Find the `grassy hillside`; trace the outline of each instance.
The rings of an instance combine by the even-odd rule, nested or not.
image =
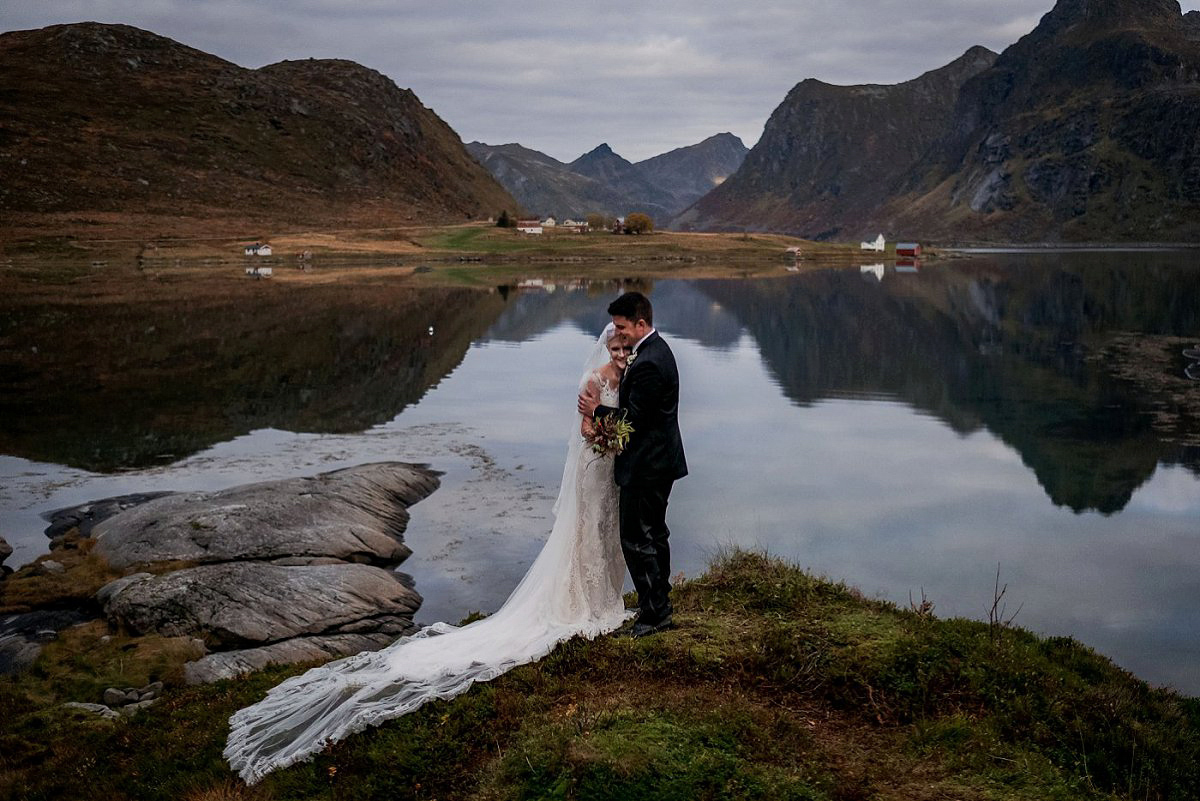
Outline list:
[[[0,793],[9,798],[54,799],[678,798],[905,799],[1193,799],[1200,796],[1200,703],[1142,683],[1070,638],[1044,638],[1000,624],[935,619],[927,610],[900,609],[760,555],[737,553],[716,560],[707,574],[677,587],[678,629],[640,641],[614,637],[567,643],[541,662],[518,669],[451,702],[439,702],[329,748],[314,761],[272,775],[252,789],[231,778],[220,757],[228,716],[296,669],[273,669],[242,680],[195,688],[169,685],[178,676],[178,648],[169,641],[102,640],[98,626],[78,628],[48,647],[31,675],[0,681]],[[64,700],[93,701],[109,683],[137,684],[156,678],[168,680],[166,700],[130,721],[104,722],[60,708]]]
[[[0,158],[7,172],[0,193],[0,238],[82,232],[97,236],[156,236],[266,225],[396,225],[482,219],[518,204],[466,151],[457,134],[413,93],[368,67],[337,59],[287,61],[249,70],[156,34],[128,26],[80,23],[0,34],[0,72],[6,77],[0,97]]]

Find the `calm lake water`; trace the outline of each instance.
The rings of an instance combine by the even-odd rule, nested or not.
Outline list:
[[[724,546],[759,548],[902,605],[925,594],[939,615],[987,619],[998,567],[1009,618],[1042,634],[1074,636],[1147,680],[1200,694],[1200,407],[1182,348],[1200,344],[1200,267],[1190,252],[985,254],[969,260],[897,269],[889,264],[757,280],[632,282],[652,295],[658,326],[675,350],[681,373],[681,423],[692,474],[675,486],[670,509],[674,569],[692,577]],[[445,472],[442,489],[414,508],[408,539],[416,554],[404,565],[427,600],[418,620],[461,619],[469,610],[495,610],[524,572],[548,531],[582,361],[618,284],[553,285],[528,282],[524,286],[440,292],[435,301],[406,306],[383,293],[342,290],[297,314],[296,299],[270,286],[250,313],[227,304],[93,311],[85,321],[54,308],[8,310],[2,342],[9,353],[37,348],[38,359],[0,361],[7,380],[0,409],[0,531],[16,548],[18,565],[45,551],[43,512],[88,500],[138,490],[215,488],[384,459],[426,462]]]

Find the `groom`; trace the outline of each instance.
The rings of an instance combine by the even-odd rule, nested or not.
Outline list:
[[[614,478],[620,489],[619,525],[623,554],[639,598],[639,613],[631,634],[637,638],[671,627],[672,608],[669,598],[670,556],[666,510],[673,481],[688,475],[677,418],[679,387],[677,366],[670,348],[654,328],[651,302],[639,292],[626,292],[608,306],[619,339],[633,350],[620,385],[618,409],[600,405],[598,397],[588,392],[579,396],[579,412],[589,418],[623,413],[634,429],[626,449],[615,458]]]

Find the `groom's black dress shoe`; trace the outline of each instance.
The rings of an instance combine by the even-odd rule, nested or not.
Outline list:
[[[639,638],[670,629],[674,627],[673,622],[669,616],[655,624],[650,624],[638,622],[633,627],[629,634],[630,638]]]

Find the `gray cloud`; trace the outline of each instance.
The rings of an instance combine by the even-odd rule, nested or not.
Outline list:
[[[404,0],[297,0],[57,0],[6,0],[0,24],[5,31],[87,20],[125,23],[150,30],[248,67],[298,58],[348,58],[380,71],[414,92],[464,137],[496,144],[515,141],[568,161],[604,141],[630,160],[639,160],[729,130],[753,146],[767,117],[795,83],[811,76],[832,83],[896,83],[946,64],[976,43],[1000,51],[1033,28],[1053,0],[1012,0],[1003,4],[978,0],[932,0],[920,5],[903,0],[776,2],[715,3],[709,0],[575,4],[537,0],[512,5]],[[1186,0],[1184,10],[1200,8],[1200,0]]]

